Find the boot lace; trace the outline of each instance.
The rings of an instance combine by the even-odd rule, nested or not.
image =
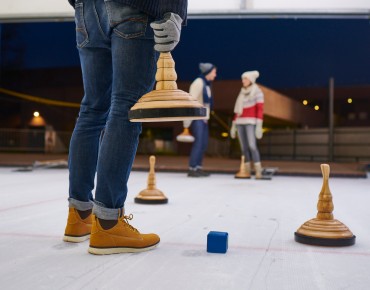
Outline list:
[[[139,232],[136,228],[131,225],[130,226],[129,220],[132,220],[133,218],[133,214],[131,214],[127,216],[125,215],[123,215],[121,219],[129,229],[135,232],[138,232],[139,234]]]

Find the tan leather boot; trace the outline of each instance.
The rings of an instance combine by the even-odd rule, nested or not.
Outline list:
[[[93,220],[90,241],[89,253],[99,255],[122,253],[127,253],[147,251],[156,247],[160,240],[159,236],[155,234],[142,234],[127,222],[133,218],[132,215],[120,217],[114,226],[108,229],[103,228],[98,218],[94,214],[92,220]]]
[[[92,225],[91,216],[93,215],[89,214],[86,218],[82,219],[80,216],[78,212],[75,208],[69,208],[69,213],[64,235],[63,240],[67,242],[74,242],[76,243],[84,241],[88,239],[89,239]]]

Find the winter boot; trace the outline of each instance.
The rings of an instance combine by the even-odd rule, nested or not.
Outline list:
[[[79,211],[74,208],[69,208],[69,213],[64,235],[63,240],[67,242],[76,242],[74,243],[82,242],[89,239],[92,225],[91,219],[92,213],[91,215],[91,210],[87,211]]]
[[[159,236],[155,234],[142,234],[127,222],[133,218],[132,214],[128,216],[122,216],[116,221],[106,220],[102,220],[93,215],[93,220],[90,241],[89,253],[99,255],[122,253],[127,253],[147,251],[156,247],[160,240]]]
[[[255,178],[258,179],[262,179],[263,175],[262,177],[262,167],[261,162],[258,162],[254,163],[255,174]]]
[[[251,164],[250,162],[246,162],[245,165],[245,171],[247,178],[250,178],[251,172]]]
[[[199,166],[196,170],[201,177],[206,177],[210,176],[210,173],[205,171],[202,171],[204,170],[200,167]]]
[[[210,173],[203,171],[202,168],[198,168],[194,169],[195,168],[190,168],[188,172],[188,177],[206,177],[210,176]]]
[[[242,162],[241,162],[239,171],[235,174],[235,178],[244,179],[249,179],[251,176],[251,166],[250,162],[244,162],[244,156],[242,156]]]
[[[198,170],[194,169],[189,169],[187,176],[190,177],[202,177],[202,176],[199,172]]]

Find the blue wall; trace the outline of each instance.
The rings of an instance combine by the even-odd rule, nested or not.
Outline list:
[[[223,19],[201,20],[189,19],[187,27],[183,28],[181,42],[173,53],[177,72],[181,80],[192,80],[198,73],[198,62],[212,62],[218,66],[218,79],[238,79],[244,70],[257,69],[262,73],[259,82],[273,88],[281,88],[327,86],[329,77],[335,77],[336,85],[359,85],[370,84],[370,21],[363,19],[256,19]],[[0,44],[2,44],[0,59],[4,68],[26,69],[56,67],[71,67],[79,65],[78,55],[75,46],[74,23],[70,22],[52,23],[2,24]]]
[[[63,22],[61,23],[29,23],[7,24],[2,24],[3,29],[1,34],[2,42],[1,53],[3,57],[3,67],[14,69],[27,69],[42,68],[79,66],[78,54],[75,45],[75,32],[74,23],[70,22]]]
[[[370,22],[366,20],[301,20],[285,19],[267,20],[263,19],[243,20],[205,20],[189,21],[188,27],[184,29],[182,41],[175,53],[182,57],[176,58],[176,62],[180,75],[187,79],[193,73],[193,68],[199,60],[213,62],[219,67],[219,77],[223,79],[237,79],[245,70],[258,69],[261,73],[260,82],[268,86],[275,87],[326,86],[330,76],[336,77],[336,85],[370,84]],[[185,59],[186,52],[190,52]]]

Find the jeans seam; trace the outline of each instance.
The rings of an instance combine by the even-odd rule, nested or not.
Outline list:
[[[109,24],[112,30],[118,34],[120,36],[126,39],[133,38],[140,36],[145,35],[145,34],[147,27],[148,19],[147,15],[146,17],[137,18],[133,17],[119,21],[116,22],[110,20],[114,19],[113,18],[110,9],[106,6],[107,15],[108,15]],[[129,21],[143,22],[145,26],[143,31],[138,33],[130,34],[127,35],[120,32],[116,29],[113,27],[116,27],[118,24]],[[106,1],[104,1],[104,4],[107,5]]]
[[[136,20],[136,22],[141,22],[145,25],[143,31],[135,33],[129,34],[125,34],[119,31],[119,30],[115,28],[112,30],[120,36],[126,39],[137,38],[137,37],[145,35],[145,34],[147,27],[147,19],[145,20]],[[121,23],[129,21],[132,21],[138,18],[130,18],[130,19],[115,23],[114,22],[114,26],[116,26]]]
[[[100,31],[102,36],[105,40],[109,40],[109,39],[105,34],[101,26],[99,15],[98,15],[95,3],[95,0],[93,3],[95,18],[96,16],[97,27],[98,25],[99,31]]]
[[[79,13],[79,18],[81,22],[82,27],[77,27],[76,25],[76,31],[78,34],[78,32],[82,33],[86,36],[84,41],[81,44],[77,43],[77,47],[81,48],[85,46],[89,41],[89,38],[88,33],[86,27],[84,16],[84,7],[83,3],[78,3],[80,4],[76,4],[75,8],[76,10],[79,6],[81,8],[76,12]]]

